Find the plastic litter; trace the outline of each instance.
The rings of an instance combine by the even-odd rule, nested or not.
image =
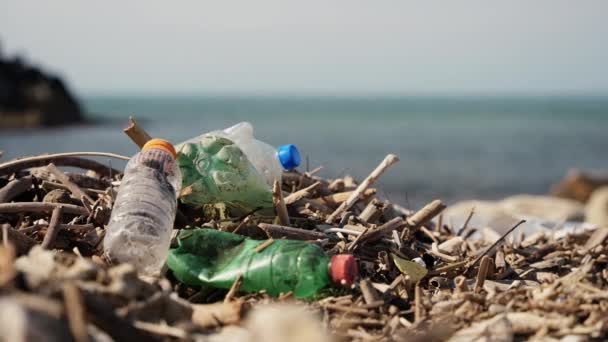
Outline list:
[[[181,181],[180,171],[175,161],[176,153],[173,147],[169,142],[159,139],[152,139],[127,164],[110,219],[104,240],[104,251],[111,259],[121,262],[129,262],[136,266],[142,273],[151,274],[158,273],[163,265],[168,253],[176,211],[177,202],[176,195],[180,189]]]
[[[251,163],[239,147],[232,141],[226,138],[212,134],[208,134],[195,141],[178,145],[177,152],[177,161],[183,177],[182,187],[189,190],[183,192],[180,199],[183,203],[194,206],[201,206],[218,203],[224,203],[234,215],[240,215],[257,210],[268,211],[272,214],[273,206],[271,189],[261,175]]]
[[[185,143],[195,143],[200,142],[205,135],[212,135],[224,137],[234,142],[243,152],[259,173],[265,178],[270,187],[276,179],[280,182],[283,170],[290,170],[299,166],[301,159],[299,152],[296,146],[292,144],[281,146],[277,148],[259,140],[255,139],[253,125],[248,122],[241,122],[223,130],[214,131],[186,141]]]
[[[177,238],[179,246],[170,251],[167,264],[177,279],[186,284],[194,286],[205,286],[228,289],[242,276],[241,292],[255,292],[264,290],[273,297],[293,291],[295,298],[309,298],[331,283],[343,286],[351,286],[359,274],[354,257],[346,254],[327,256],[319,246],[301,241],[287,240],[273,240],[270,244],[263,240],[253,240],[240,235],[209,229],[183,230]],[[263,249],[259,248],[264,243],[268,244]]]

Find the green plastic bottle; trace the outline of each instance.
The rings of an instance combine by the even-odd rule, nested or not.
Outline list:
[[[183,203],[195,206],[199,206],[224,202],[234,216],[242,215],[257,210],[262,213],[273,214],[272,192],[264,177],[259,173],[237,145],[229,139],[211,134],[201,136],[196,142],[187,142],[176,146],[177,154],[177,161],[182,174],[182,189],[188,188],[189,192],[179,198]]]
[[[359,273],[353,255],[336,255],[331,257],[325,254],[319,246],[301,241],[287,240],[276,240],[259,252],[254,249],[266,241],[254,240],[235,234],[209,229],[183,230],[178,237],[179,246],[171,250],[166,263],[177,279],[186,284],[194,286],[206,286],[229,289],[241,274],[242,276],[241,292],[254,292],[264,290],[273,297],[292,291],[295,298],[309,298],[331,283],[350,287]]]

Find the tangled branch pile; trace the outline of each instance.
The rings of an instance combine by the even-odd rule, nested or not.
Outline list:
[[[259,239],[298,239],[321,245],[329,254],[353,253],[359,262],[361,279],[352,289],[327,288],[312,301],[297,301],[288,293],[273,299],[263,293],[247,294],[238,292],[238,282],[230,291],[189,287],[176,281],[168,271],[162,278],[142,278],[130,264],[113,265],[103,256],[102,239],[122,174],[96,161],[67,153],[20,159],[0,165],[0,223],[2,227],[0,254],[0,337],[13,341],[26,339],[125,340],[137,339],[252,340],[310,340],[323,338],[341,340],[518,340],[526,338],[557,340],[568,337],[574,340],[603,339],[608,335],[608,257],[603,243],[608,234],[608,227],[557,237],[543,233],[516,238],[487,233],[475,239],[477,227],[454,227],[442,221],[441,213],[445,206],[436,200],[413,212],[378,197],[372,184],[398,159],[391,154],[360,184],[350,177],[328,180],[315,176],[317,169],[307,173],[287,172],[273,190],[277,217],[250,215],[237,218],[229,217],[221,204],[195,208],[180,206],[174,231],[199,227],[219,229]],[[60,170],[57,165],[87,169],[86,173],[71,173]],[[422,259],[425,267],[404,265],[403,260]],[[287,305],[292,309],[278,309],[271,303]]]

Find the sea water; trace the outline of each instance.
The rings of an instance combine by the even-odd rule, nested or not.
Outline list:
[[[132,114],[152,136],[161,136],[176,143],[210,131],[224,128],[241,121],[250,121],[256,127],[256,136],[275,146],[292,143],[299,147],[303,160],[300,170],[311,169],[322,166],[321,177],[337,177],[351,174],[361,181],[389,153],[396,153],[401,160],[378,181],[379,193],[398,203],[418,207],[436,197],[448,202],[466,198],[494,199],[517,193],[546,193],[552,183],[559,181],[569,169],[575,167],[587,170],[608,170],[608,97],[380,97],[240,96],[126,96],[82,98],[89,117],[98,123],[92,124],[35,130],[0,131],[0,150],[4,151],[4,161],[17,156],[73,151],[100,151],[120,153],[132,157],[138,149],[121,131]],[[116,160],[99,159],[121,170],[125,165]]]

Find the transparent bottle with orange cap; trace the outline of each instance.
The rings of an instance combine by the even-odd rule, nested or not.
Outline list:
[[[155,274],[159,272],[163,265],[168,254],[177,205],[177,198],[181,185],[181,173],[176,161],[176,151],[170,143],[161,139],[153,139],[146,143],[140,152],[130,159],[125,169],[124,173],[113,208],[104,240],[104,251],[110,259],[119,262],[127,262],[136,266],[143,274]]]

